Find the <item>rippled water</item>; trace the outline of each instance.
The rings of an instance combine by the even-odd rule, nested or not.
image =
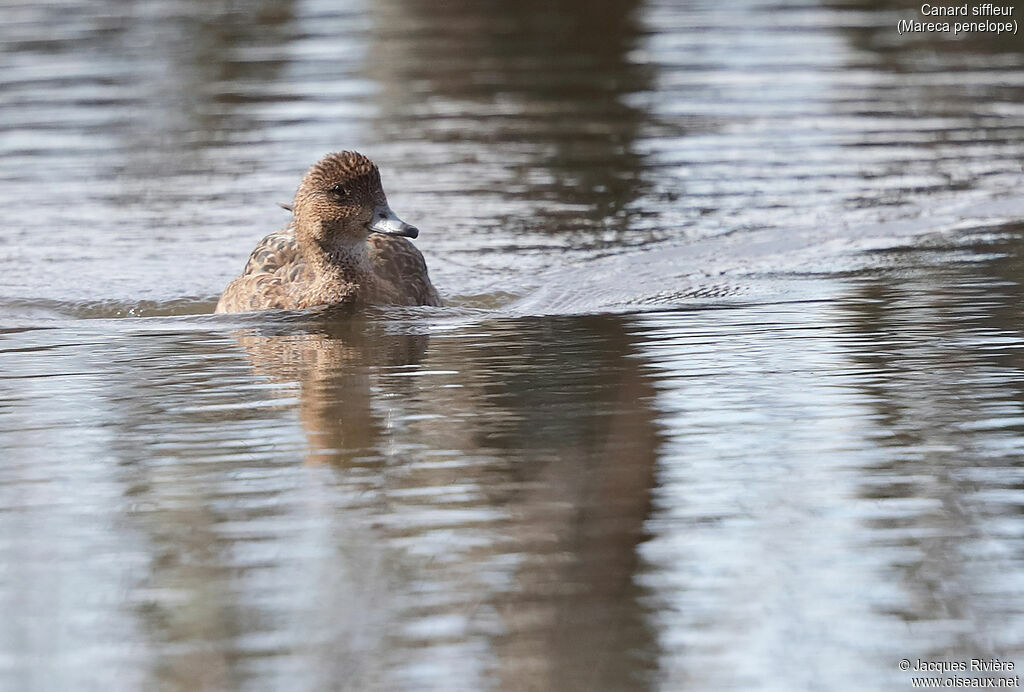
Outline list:
[[[0,2],[0,536],[0,687],[7,689],[683,690],[911,689],[898,660],[996,658],[1024,665],[1024,125],[1024,38],[896,34],[896,24],[917,8],[876,0],[697,2],[623,0],[306,2],[202,0],[18,2]],[[256,241],[288,219],[282,210],[304,170],[325,151],[358,148],[379,163],[392,207],[423,231],[418,241],[448,308],[371,311],[343,323],[299,314],[215,317],[207,314]]]

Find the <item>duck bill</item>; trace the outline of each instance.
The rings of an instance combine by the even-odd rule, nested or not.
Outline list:
[[[415,239],[418,235],[418,229],[415,227],[402,221],[390,208],[386,203],[375,207],[373,214],[372,221],[367,224],[367,228],[372,232],[395,236],[401,236]]]

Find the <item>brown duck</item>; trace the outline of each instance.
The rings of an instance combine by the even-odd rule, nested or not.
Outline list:
[[[442,305],[440,297],[430,281],[423,256],[408,239],[417,237],[418,229],[400,220],[388,206],[376,165],[362,154],[347,151],[327,155],[310,169],[299,186],[292,205],[293,219],[284,229],[266,236],[253,250],[241,275],[228,284],[216,307],[217,314],[269,309],[299,309],[337,305]]]

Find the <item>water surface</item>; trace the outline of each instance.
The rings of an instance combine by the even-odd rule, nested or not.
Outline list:
[[[385,2],[73,1],[0,5],[0,489],[0,684],[9,689],[681,690],[911,689],[898,660],[996,658],[1024,664],[1024,286],[1024,106],[1024,53],[1017,37],[896,35],[896,23],[916,9],[872,0],[768,2],[389,0]],[[423,231],[418,241],[448,307],[374,310],[344,322],[305,315],[210,316],[217,297],[258,239],[288,220],[282,210],[306,167],[327,151],[358,148],[379,163],[392,208]]]

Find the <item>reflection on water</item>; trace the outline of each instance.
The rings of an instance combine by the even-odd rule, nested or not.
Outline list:
[[[892,2],[680,3],[669,0],[239,2],[3,2],[0,56],[0,442],[0,687],[14,689],[717,689],[909,689],[898,659],[998,658],[1024,664],[1022,323],[1022,45],[1013,37],[896,36],[895,21],[914,10]],[[379,162],[392,202],[424,231],[418,242],[450,307],[440,310],[377,310],[342,320],[292,314],[210,317],[217,294],[258,239],[288,218],[273,203],[288,199],[304,169],[327,150],[360,148]]]
[[[356,460],[375,449],[374,443],[382,435],[383,421],[391,411],[375,412],[372,407],[374,374],[381,369],[399,368],[418,365],[427,347],[428,337],[424,334],[387,334],[382,325],[369,324],[354,320],[315,324],[309,332],[287,329],[278,334],[258,329],[239,333],[237,337],[253,364],[255,374],[286,385],[297,385],[300,419],[307,434],[311,462],[328,459],[339,464],[338,454],[351,454]],[[398,390],[390,394],[400,401],[405,392]]]
[[[524,245],[551,245],[550,234],[557,231],[560,243],[574,247],[639,245],[657,238],[652,228],[637,234],[641,209],[634,202],[641,197],[645,170],[634,144],[647,113],[627,102],[630,95],[651,90],[651,68],[628,59],[641,42],[638,1],[596,2],[583,7],[578,1],[481,3],[465,0],[443,4],[419,0],[379,3],[374,10],[375,23],[383,28],[372,47],[367,70],[385,87],[378,101],[382,116],[373,122],[381,140],[400,151],[415,150],[422,139],[446,144],[470,158],[486,156],[501,181],[481,180],[478,201],[496,208],[488,223],[515,233]],[[473,145],[476,140],[486,141],[486,153]]]

